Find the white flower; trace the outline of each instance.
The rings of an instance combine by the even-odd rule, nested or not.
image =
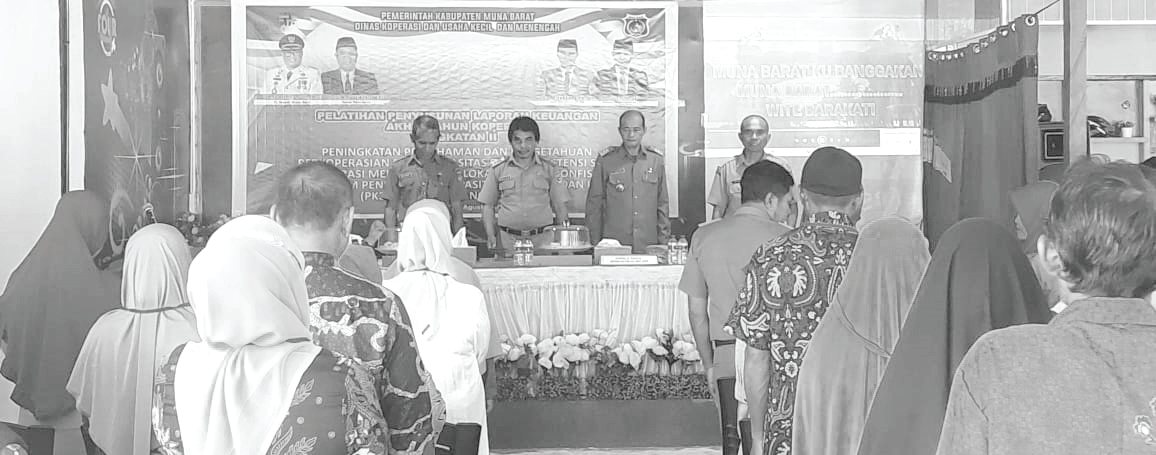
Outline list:
[[[547,369],[551,368],[553,364],[549,357],[547,356],[542,356],[538,358],[538,364]]]
[[[634,352],[638,353],[642,353],[646,351],[647,347],[641,341],[635,340],[631,340],[629,344]]]
[[[651,350],[655,355],[660,356],[667,355],[669,351],[662,346],[656,346]]]
[[[537,344],[537,352],[541,355],[539,356],[548,357],[556,351],[557,347],[552,339],[546,339]]]
[[[578,346],[576,345],[580,344],[580,339],[578,335],[573,334],[569,334],[564,337],[566,343],[573,346]]]
[[[587,343],[591,340],[591,336],[589,334],[585,333],[580,333],[582,334],[577,335],[577,344],[583,344]]]
[[[608,334],[605,330],[599,329],[595,329],[593,332],[593,337],[599,339],[605,339],[608,335]]]
[[[641,342],[645,349],[648,349],[652,350],[660,344],[657,340],[651,337],[644,337]]]
[[[665,337],[665,330],[663,329],[656,329],[655,333],[657,337],[657,338],[661,339]]]
[[[579,352],[579,357],[578,361],[589,361],[590,359],[590,352],[583,350],[577,352]]]
[[[508,336],[503,334],[503,335],[500,336],[500,341],[503,343],[509,343],[510,340],[509,340]]]
[[[512,362],[517,360],[522,357],[525,353],[522,348],[518,347],[514,347],[509,349],[507,353],[507,359]]]
[[[701,357],[699,353],[696,349],[692,349],[684,354],[682,360],[691,362],[696,361],[700,361]]]
[[[557,368],[565,368],[569,366],[569,361],[560,353],[556,353],[553,358],[553,366]]]
[[[621,363],[625,364],[629,364],[629,356],[625,348],[629,345],[624,345],[611,351],[617,358]]]
[[[563,344],[564,340],[565,340],[563,336],[559,335],[552,338],[553,341],[555,345]]]
[[[566,354],[566,359],[572,362],[576,362],[584,360],[582,357],[584,352],[588,355],[586,350],[575,347],[569,350]],[[585,360],[588,360],[588,356],[587,358]]]
[[[642,358],[641,354],[636,352],[629,352],[629,363],[636,371],[640,366]]]
[[[524,346],[533,345],[537,344],[537,338],[529,334],[525,334],[520,337],[518,341]]]
[[[678,340],[673,343],[673,351],[676,356],[680,356],[687,352],[687,343],[681,340]]]

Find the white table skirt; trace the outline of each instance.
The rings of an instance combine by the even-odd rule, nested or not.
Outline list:
[[[599,329],[616,332],[614,343],[639,339],[648,335],[653,336],[656,329],[673,329],[677,335],[690,331],[686,294],[677,289],[683,266],[671,266],[551,267],[477,269],[488,304],[491,322],[496,325],[498,334],[514,339],[528,333],[537,337],[553,336],[561,332],[587,332]]]

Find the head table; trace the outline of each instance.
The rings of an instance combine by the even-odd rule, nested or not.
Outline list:
[[[683,269],[681,265],[661,266],[603,266],[480,268],[475,270],[480,277],[489,308],[491,321],[497,326],[497,333],[513,339],[527,333],[538,338],[566,333],[588,332],[599,329],[615,334],[611,343],[620,343],[654,335],[656,329],[673,329],[675,334],[688,333],[690,329],[686,294],[676,289]]]

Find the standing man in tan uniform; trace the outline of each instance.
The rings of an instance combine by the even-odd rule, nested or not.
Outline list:
[[[464,226],[463,205],[467,195],[459,170],[459,165],[455,160],[443,156],[436,150],[440,137],[440,126],[437,119],[428,115],[422,115],[414,119],[411,132],[411,140],[415,146],[412,156],[401,158],[392,163],[388,172],[383,196],[386,202],[384,220],[386,227],[396,227],[410,205],[422,199],[435,199],[441,201],[449,208],[451,216],[451,228],[455,232]]]
[[[530,239],[539,247],[550,242],[545,228],[554,224],[561,225],[569,219],[566,205],[569,195],[558,166],[537,154],[540,131],[538,124],[531,117],[514,118],[508,129],[508,139],[513,150],[511,155],[493,165],[480,191],[478,198],[483,205],[483,221],[489,248],[511,250],[516,239]]]
[[[765,149],[771,137],[768,121],[760,115],[749,115],[742,120],[738,136],[743,146],[743,151],[717,168],[707,201],[714,207],[711,219],[719,219],[734,214],[742,206],[740,182],[744,171],[753,164],[765,160],[774,162],[791,171],[789,164],[784,160],[767,153]]]
[[[620,115],[619,129],[622,145],[607,148],[596,160],[589,186],[586,204],[586,220],[592,242],[596,243],[605,238],[617,239],[623,246],[630,245],[634,253],[642,253],[648,245],[665,244],[670,234],[669,203],[663,154],[653,148],[641,144],[646,131],[644,115],[639,111],[629,110]]]

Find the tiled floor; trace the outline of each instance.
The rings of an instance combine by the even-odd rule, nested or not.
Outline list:
[[[491,453],[505,455],[568,455],[572,454],[579,455],[717,455],[722,452],[721,447],[693,447],[689,448],[635,448],[613,449],[535,449],[513,450],[491,450]]]

